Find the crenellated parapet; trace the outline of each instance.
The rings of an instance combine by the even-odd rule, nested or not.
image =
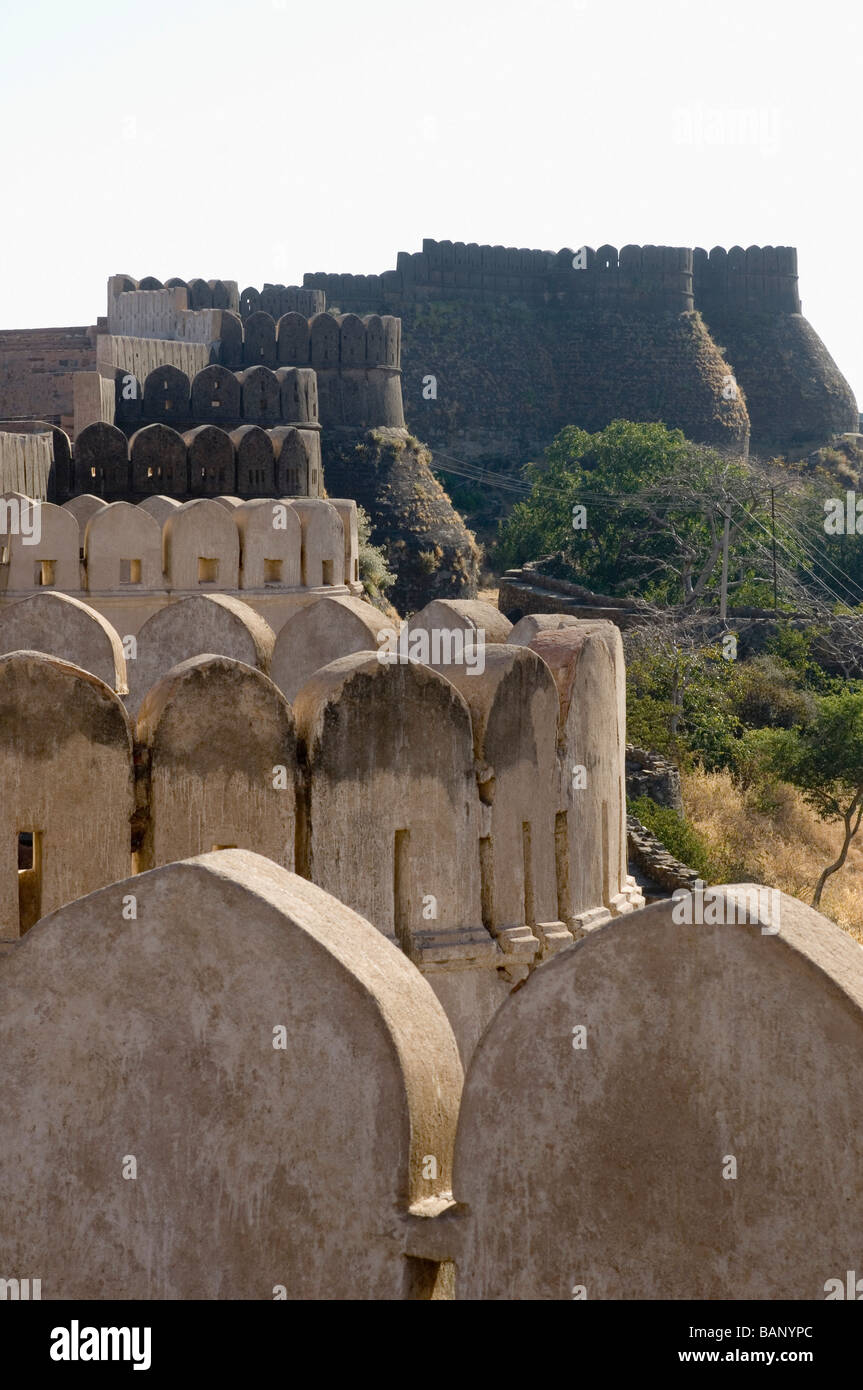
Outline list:
[[[857,406],[850,387],[813,328],[801,314],[795,248],[779,246],[693,248],[641,245],[564,248],[556,252],[426,239],[420,252],[399,252],[395,268],[377,276],[306,274],[304,285],[324,291],[342,311],[400,314],[405,330],[404,393],[409,422],[431,445],[476,462],[529,457],[541,451],[560,428],[573,423],[594,431],[616,419],[661,420],[699,442],[727,449],[783,452],[796,457],[857,426]],[[435,391],[424,390],[431,376]]]
[[[729,250],[716,246],[708,252],[700,247],[691,251],[695,307],[701,310],[709,320],[711,313],[719,309],[732,309],[738,312],[800,314],[801,306],[798,290],[797,257],[796,249],[791,247],[751,246],[745,249],[736,245]]]
[[[359,596],[356,504],[350,499],[239,497],[227,494],[181,501],[159,493],[135,504],[83,494],[60,506],[11,498],[26,509],[27,526],[0,537],[0,652],[29,647],[75,662],[129,696],[130,708],[136,708],[149,686],[174,662],[206,650],[248,660],[246,650],[223,646],[225,622],[233,631],[238,608],[256,631],[263,634],[268,669],[275,634],[296,614],[325,594],[353,601]],[[83,622],[81,610],[86,603],[100,615],[91,623]],[[177,627],[194,649],[178,646]],[[112,624],[119,636],[104,637]],[[196,606],[182,606],[194,594]],[[160,646],[155,633],[168,634]],[[29,524],[38,506],[37,526]]]
[[[285,314],[276,322],[262,310],[244,320],[243,360],[247,364],[312,366],[317,376],[321,425],[364,429],[382,426],[401,428],[405,426],[401,387],[401,320],[390,315],[335,315],[325,311],[308,320],[298,313]]]
[[[201,424],[218,424],[228,429],[251,423],[267,427],[295,425],[310,429],[318,428],[318,398],[315,371],[309,368],[284,367],[274,370],[258,364],[237,372],[213,363],[191,378],[174,366],[165,365],[151,371],[142,382],[132,374],[117,371],[115,382],[114,423],[127,430],[137,428],[144,423],[161,421],[181,430]]]
[[[239,312],[244,319],[259,311],[265,312],[277,320],[286,313],[297,312],[309,318],[326,310],[326,296],[321,290],[304,287],[266,283],[260,291],[253,287],[248,287],[241,292],[239,299]]]
[[[396,269],[379,275],[309,274],[304,277],[306,286],[319,288],[342,309],[364,309],[441,299],[468,301],[520,300],[536,306],[588,307],[619,305],[633,308],[687,312],[726,300],[771,312],[800,313],[795,249],[788,247],[713,248],[709,253],[700,248],[637,245],[566,248],[554,252],[425,239],[422,252],[398,252]]]
[[[180,582],[177,599],[142,622],[133,641],[99,614],[97,596],[84,602],[44,593],[0,609],[0,664],[18,661],[22,675],[45,668],[46,687],[69,690],[53,717],[73,729],[84,701],[75,699],[72,675],[130,722],[136,740],[123,738],[124,718],[109,741],[99,725],[90,736],[113,747],[112,793],[94,801],[96,838],[103,807],[129,834],[131,771],[136,766],[132,846],[139,870],[217,846],[254,845],[362,913],[426,975],[452,1022],[465,1059],[504,998],[543,960],[643,901],[629,880],[617,833],[623,817],[621,745],[622,648],[610,624],[582,624],[555,643],[552,665],[534,646],[506,642],[506,622],[485,604],[433,605],[410,626],[411,656],[380,661],[387,633],[373,607],[339,595],[343,534],[336,509],[323,502],[292,504],[292,527],[279,532],[279,561],[292,581],[328,586],[275,632],[242,595],[218,593],[198,581],[200,565],[216,565],[231,579],[274,549],[266,504],[248,503],[232,511],[212,501],[172,509],[162,524],[162,562]],[[138,543],[142,571],[159,569],[158,528],[153,518],[124,504],[92,513],[85,530],[85,563],[109,574],[115,557]],[[52,872],[61,876],[68,898],[116,879],[118,869],[75,843],[75,860],[52,839]],[[0,939],[23,936],[38,915],[18,913],[12,864],[0,865]],[[0,757],[11,758],[27,724],[22,707],[7,698]],[[24,810],[26,791],[8,777],[10,814]],[[245,753],[249,730],[267,746],[257,760]],[[39,786],[44,763],[33,757],[26,776]],[[46,887],[42,911],[57,905]],[[53,804],[66,811],[62,785]],[[441,638],[450,657],[441,665]]]
[[[362,429],[384,426],[405,427],[401,390],[401,322],[389,314],[333,314],[324,311],[325,294],[296,287],[266,286],[261,294],[250,288],[236,296],[234,282],[169,282],[165,287],[150,279],[138,283],[123,275],[109,280],[107,331],[97,339],[97,370],[102,377],[157,379],[158,368],[192,375],[214,365],[241,375],[251,369],[311,368],[319,374],[321,424]],[[76,430],[104,415],[100,398],[101,386],[81,380],[76,386]],[[121,405],[118,386],[118,420],[142,418],[143,398],[126,388]],[[170,399],[184,396],[181,380],[176,376]],[[203,297],[202,285],[208,292],[211,306],[190,308]],[[213,418],[210,408],[189,422],[197,424]]]
[[[228,280],[205,280],[198,278],[188,281],[175,277],[162,282],[154,277],[146,277],[138,281],[124,273],[110,277],[108,289],[109,318],[113,304],[119,303],[121,297],[126,295],[163,293],[181,291],[182,296],[173,300],[187,311],[220,310],[239,312],[240,300],[237,282]]]
[[[156,418],[150,423],[126,424],[126,428],[100,420],[84,428],[75,443],[70,470],[69,497],[88,492],[108,500],[134,499],[165,493],[178,499],[226,495],[242,497],[319,497],[324,489],[318,429],[277,423],[267,428],[247,421],[232,428],[206,423],[181,430]]]
[[[619,252],[614,246],[567,248],[554,252],[425,239],[421,253],[398,252],[396,269],[376,276],[329,275],[318,273],[304,276],[305,285],[322,289],[341,309],[393,307],[437,299],[454,299],[470,302],[516,299],[534,305],[587,306],[612,302],[647,310],[692,311],[692,253],[687,248],[626,246]]]
[[[263,309],[248,315],[243,322],[242,358],[244,364],[293,365],[369,367],[399,369],[401,349],[401,323],[394,316],[370,314],[361,318],[353,314],[339,315],[323,311],[308,319],[299,313],[289,312],[276,320]]]

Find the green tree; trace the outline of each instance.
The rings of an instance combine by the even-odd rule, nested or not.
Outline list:
[[[560,552],[576,577],[588,585],[609,592],[635,592],[656,603],[680,603],[692,607],[718,586],[725,517],[730,519],[731,589],[760,587],[766,599],[766,576],[758,576],[756,559],[762,547],[748,535],[752,511],[763,502],[764,483],[748,464],[686,440],[681,430],[669,430],[664,424],[615,421],[595,435],[570,425],[558,434],[540,463],[528,465],[526,472],[533,491],[500,526],[498,552],[504,563],[518,563]],[[574,512],[583,506],[586,516]]]
[[[840,693],[816,697],[813,717],[801,728],[764,730],[760,736],[766,751],[768,764],[778,777],[797,787],[820,818],[826,821],[841,821],[844,828],[843,842],[839,856],[820,875],[813,898],[813,906],[819,906],[824,886],[829,876],[841,869],[846,860],[851,842],[858,831],[863,817],[863,692],[847,690]]]

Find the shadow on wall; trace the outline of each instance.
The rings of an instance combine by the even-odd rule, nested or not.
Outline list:
[[[765,912],[741,886],[716,891],[725,926],[677,926],[666,903],[606,926],[556,958],[501,1004],[463,1079],[455,1039],[429,983],[380,932],[329,894],[260,856],[233,849],[169,865],[117,883],[46,918],[0,961],[0,1248],[7,1270],[41,1270],[43,1297],[544,1300],[581,1298],[818,1299],[856,1263],[856,1226],[847,1216],[863,1157],[863,1110],[856,1065],[863,1054],[863,963],[856,944],[812,909],[780,894]],[[81,1211],[99,1208],[101,1224],[81,1246]],[[69,1180],[58,1197],[55,1158],[61,1147]],[[211,1155],[205,1166],[188,1162],[189,1151]]]
[[[38,755],[42,704],[22,708],[20,691],[38,684],[46,663],[101,688],[106,707],[123,710],[119,696],[66,660],[115,665],[117,686],[129,685],[125,708],[137,719],[135,759],[118,724],[112,791],[93,801],[90,832],[99,840],[102,814],[114,821],[120,784],[136,786],[132,844],[139,867],[155,867],[160,860],[228,845],[266,852],[360,912],[428,974],[467,1058],[505,993],[536,965],[598,924],[644,903],[627,874],[620,702],[616,675],[622,661],[619,635],[609,624],[556,634],[553,669],[531,646],[505,642],[505,619],[480,664],[431,655],[436,667],[412,659],[380,660],[380,614],[351,600],[323,598],[287,622],[276,640],[268,623],[234,596],[197,596],[164,607],[145,622],[121,659],[106,623],[84,607],[46,595],[9,608],[0,618],[0,644],[15,647],[0,663],[0,702],[8,714],[0,740],[0,762],[8,845],[18,830],[45,832],[44,817],[65,814],[66,786],[55,791],[56,768]],[[68,855],[65,840],[54,830],[44,840],[43,866],[61,861],[67,901],[94,887],[87,856]],[[86,739],[60,700],[50,726],[60,759],[86,757]],[[18,911],[15,866],[10,860],[2,932],[15,940],[27,924]],[[433,605],[456,636],[483,614],[484,604]],[[126,876],[131,864],[127,813],[112,861],[102,882]],[[322,663],[298,682],[297,665]],[[419,621],[410,639],[435,635]],[[36,642],[53,655],[27,651]]]

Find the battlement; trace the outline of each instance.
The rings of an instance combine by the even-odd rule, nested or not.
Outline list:
[[[577,309],[621,307],[648,311],[688,312],[724,300],[766,312],[798,313],[796,250],[786,247],[714,248],[709,254],[701,248],[638,245],[568,248],[555,252],[425,239],[421,253],[398,252],[396,269],[379,275],[336,275],[317,273],[304,275],[304,285],[324,289],[330,301],[344,309],[395,308],[414,302],[454,299],[479,302],[504,299],[524,301],[531,305]]]
[[[797,255],[795,247],[734,247],[727,251],[717,246],[708,252],[700,247],[693,250],[692,255],[695,304],[708,318],[718,310],[742,312],[800,314],[801,306],[798,290]]]
[[[167,424],[165,415],[146,425],[126,420],[124,429],[105,421],[96,421],[83,429],[74,444],[66,492],[58,495],[71,497],[89,492],[108,500],[124,500],[166,493],[176,498],[229,495],[237,497],[320,496],[323,488],[319,431],[313,425],[306,427],[278,424],[266,429],[247,421],[230,430],[208,422],[183,430]]]
[[[241,292],[239,302],[239,312],[244,319],[254,313],[261,311],[268,313],[277,320],[286,313],[297,312],[309,318],[326,310],[326,295],[320,290],[301,287],[266,283],[261,291],[249,286]]]
[[[252,368],[312,367],[319,375],[321,424],[365,429],[374,426],[405,427],[400,381],[401,321],[393,315],[316,313],[310,318],[293,309],[276,318],[264,309],[251,310],[245,318],[226,309],[185,310],[186,288],[155,290],[119,290],[114,302],[119,308],[108,317],[109,333],[98,337],[98,370],[105,376],[127,375],[157,380],[160,368],[193,375],[214,364],[233,371]],[[76,431],[104,413],[100,387],[82,382],[77,385]],[[176,377],[176,392],[189,397]]]
[[[531,646],[488,604],[433,604],[411,622],[411,659],[378,660],[385,622],[375,608],[333,591],[295,612],[277,633],[241,598],[199,592],[160,609],[138,627],[133,644],[91,605],[46,593],[0,608],[0,664],[46,662],[42,687],[53,690],[52,663],[64,664],[69,696],[53,705],[59,746],[78,728],[95,680],[103,681],[124,702],[136,740],[135,753],[119,718],[114,739],[99,729],[101,774],[117,779],[93,805],[92,837],[117,846],[118,860],[106,865],[101,848],[67,859],[46,812],[41,912],[60,906],[48,884],[67,883],[65,901],[129,873],[118,857],[134,848],[141,871],[215,845],[252,845],[365,913],[437,986],[466,1056],[512,985],[591,926],[631,907],[637,898],[627,880],[622,749],[624,696],[621,640],[609,623],[536,634]],[[180,572],[207,546],[230,571],[240,546],[271,532],[268,504],[247,503],[233,513],[213,501],[173,509],[161,527],[164,562]],[[20,707],[7,698],[0,757],[27,757],[22,777],[5,777],[4,815],[17,816],[56,772],[50,757],[27,758],[29,723],[41,708],[38,692],[24,690]],[[88,564],[118,567],[139,521],[139,539],[155,563],[157,529],[152,518],[122,504],[92,513],[84,532]],[[334,506],[319,502],[291,505],[293,531],[280,532],[286,569],[300,545],[303,565],[342,564],[333,551],[346,539]],[[435,633],[478,641],[483,663],[436,665],[427,641],[422,660],[414,643]],[[0,936],[15,938],[32,924],[19,913],[14,863],[0,864]],[[136,779],[135,842],[120,843],[98,829],[103,815],[114,821],[136,762],[142,773]],[[572,764],[587,760],[590,788],[573,790]],[[263,745],[260,758],[249,759],[243,749],[250,731]],[[222,730],[204,735],[216,712]],[[448,640],[450,658],[462,647]]]
[[[346,594],[357,582],[356,503],[284,495],[276,501],[266,497],[193,499],[184,503],[160,493],[137,505],[122,501],[110,504],[95,495],[81,495],[62,505],[39,503],[39,527],[0,536],[0,599],[56,595],[89,598],[101,605],[108,617],[123,613],[123,634],[136,632],[142,620],[168,605],[178,593],[229,595],[252,590],[272,598],[302,590],[327,588]],[[10,610],[6,602],[0,608],[0,627]],[[60,634],[66,608],[56,610]],[[287,609],[275,609],[283,620]]]
[[[401,324],[398,318],[388,315],[368,314],[362,318],[352,313],[340,315],[324,312],[307,319],[300,313],[289,312],[276,320],[264,310],[257,310],[243,320],[242,360],[244,365],[310,365],[317,369],[343,367],[356,368],[371,367],[399,371],[401,352]]]
[[[180,278],[172,278],[163,283],[154,277],[146,277],[139,282],[126,274],[111,276],[108,286],[108,310],[110,315],[112,304],[122,295],[139,292],[153,293],[180,290],[186,297],[178,301],[186,310],[193,311],[212,309],[222,309],[238,313],[241,305],[237,282],[228,280],[205,280],[197,278],[187,282]]]
[[[343,360],[350,365],[399,366],[400,330],[396,319],[368,315],[359,329],[353,315],[325,315],[326,297],[319,290],[267,285],[262,292],[247,287],[240,299],[234,282],[169,282],[165,287],[150,278],[138,283],[123,275],[109,279],[107,329],[112,336],[223,345],[223,365],[329,364]],[[334,322],[344,331],[344,351],[341,347],[341,332],[337,335],[335,357],[329,329]],[[328,321],[325,328],[314,326],[324,318]],[[211,302],[203,304],[204,290]]]
[[[260,365],[233,372],[221,365],[210,365],[190,379],[185,373],[168,364],[153,370],[142,383],[132,374],[116,371],[114,385],[113,422],[125,428],[137,428],[141,422],[161,421],[179,429],[210,423],[230,428],[249,423],[272,427],[278,425],[301,425],[305,428],[318,428],[317,374],[311,368],[283,367],[274,370]]]
[[[628,246],[619,251],[610,245],[580,248],[577,269],[573,263],[577,253],[569,247],[555,252],[424,239],[421,253],[398,252],[396,269],[377,276],[328,275],[319,273],[304,276],[304,284],[320,288],[341,308],[388,306],[433,299],[460,299],[479,302],[498,299],[522,300],[534,305],[588,306],[593,303],[615,302],[652,311],[686,312],[692,309],[692,253],[685,248]]]

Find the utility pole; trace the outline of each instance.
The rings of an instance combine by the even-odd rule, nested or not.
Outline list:
[[[720,620],[726,622],[729,548],[730,515],[727,510],[724,514],[723,543],[720,606]]]
[[[777,601],[777,584],[776,551],[775,516],[775,504],[774,489],[771,485],[771,510],[772,532],[772,551],[773,579],[774,611],[776,611],[778,606]]]

